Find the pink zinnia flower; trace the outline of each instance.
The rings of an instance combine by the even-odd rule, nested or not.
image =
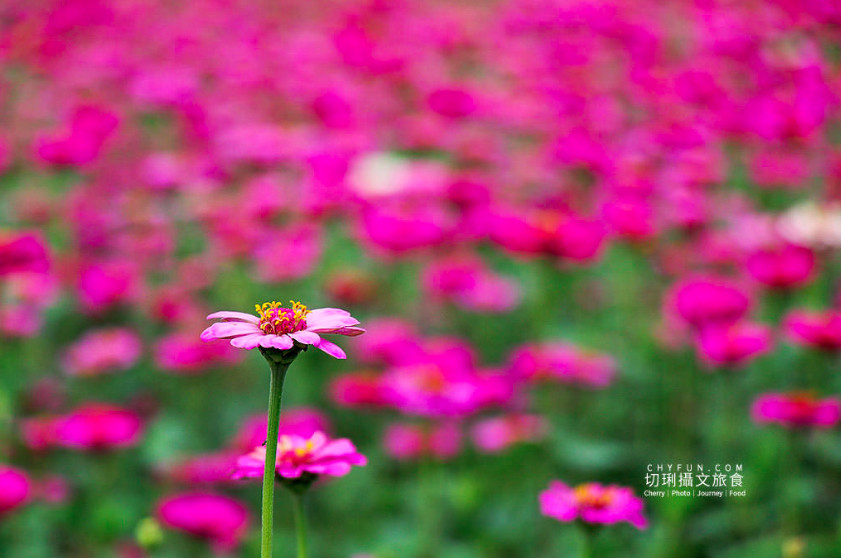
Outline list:
[[[247,508],[238,501],[229,497],[209,492],[189,492],[171,496],[159,502],[156,514],[161,523],[172,528],[186,532],[191,535],[210,542],[215,551],[222,553],[234,550],[246,532],[249,519]]]
[[[352,466],[363,466],[367,464],[367,457],[357,452],[351,440],[343,438],[331,440],[322,432],[317,432],[308,438],[294,435],[285,435],[280,437],[277,449],[276,474],[280,477],[287,479],[298,478],[307,473],[314,475],[343,476],[349,473]],[[233,478],[237,479],[248,478],[262,478],[266,459],[266,447],[259,446],[248,454],[239,458]]]
[[[66,415],[56,418],[52,423],[52,438],[55,444],[64,447],[81,450],[103,450],[130,447],[138,442],[143,432],[143,421],[137,414],[130,410],[103,403],[88,403]]]
[[[210,367],[224,363],[236,363],[243,354],[224,344],[206,344],[196,339],[194,333],[176,332],[163,337],[157,341],[154,347],[154,356],[155,364],[162,370],[179,374],[195,374],[200,373]]]
[[[508,370],[516,379],[536,381],[545,380],[554,380],[596,388],[607,387],[613,380],[617,372],[617,365],[615,359],[609,355],[593,352],[562,341],[524,345],[514,350],[509,360]]]
[[[690,278],[674,286],[667,297],[670,305],[683,320],[695,328],[701,328],[711,324],[728,324],[736,322],[748,312],[751,302],[749,296],[730,279],[710,276],[704,277]]]
[[[445,421],[425,427],[421,425],[401,424],[390,425],[384,433],[383,444],[386,452],[394,459],[401,460],[417,459],[427,455],[442,459],[451,458],[458,454],[462,446],[462,434],[457,422]]]
[[[627,521],[639,529],[645,529],[648,525],[647,519],[643,516],[643,501],[634,495],[632,489],[614,485],[605,486],[597,483],[586,483],[573,488],[559,481],[552,481],[548,489],[542,492],[539,497],[541,512],[542,514],[564,522],[568,522],[578,519],[588,523],[612,524]]]
[[[291,301],[291,308],[281,307],[278,302],[265,303],[256,307],[258,316],[239,312],[223,311],[210,314],[206,319],[221,319],[221,322],[213,324],[202,332],[201,339],[207,341],[218,339],[230,339],[232,346],[250,350],[258,347],[285,350],[291,349],[296,343],[300,345],[311,345],[336,358],[343,359],[347,356],[340,347],[322,338],[319,334],[336,334],[354,336],[362,334],[366,331],[356,325],[360,323],[346,311],[333,308],[324,308],[312,310],[297,302]]]
[[[773,342],[770,328],[764,325],[745,322],[739,322],[735,324],[708,327],[698,333],[696,339],[698,349],[702,357],[711,365],[728,366],[735,366],[745,363],[751,359],[768,352],[772,347]]]
[[[32,488],[29,478],[24,472],[9,466],[4,465],[0,465],[0,518],[15,509],[23,505],[29,500]]]
[[[119,328],[109,328],[89,332],[65,351],[61,360],[64,370],[69,374],[75,376],[94,376],[104,373],[130,369],[141,355],[142,345],[139,337],[133,332],[127,329]]]
[[[784,326],[789,338],[797,343],[828,351],[837,351],[841,349],[841,312],[834,310],[822,312],[811,312],[796,310],[790,313],[784,321]]]
[[[828,428],[837,424],[841,418],[841,399],[835,398],[818,399],[813,395],[807,392],[794,392],[790,393],[771,393],[763,395],[756,399],[751,410],[753,419],[758,423],[777,423],[787,427],[812,427]]]
[[[328,418],[318,410],[306,407],[299,407],[282,411],[279,419],[278,436],[289,435],[308,438],[318,431],[328,433],[332,430]],[[249,451],[255,447],[262,444],[266,441],[268,428],[268,416],[264,413],[252,416],[246,419],[233,439],[231,446],[240,453]]]
[[[817,264],[816,257],[813,251],[808,248],[791,244],[786,244],[780,247],[759,249],[748,256],[745,263],[748,273],[757,281],[774,288],[786,289],[799,286],[809,281],[813,277]]]
[[[545,436],[550,428],[547,422],[542,416],[523,414],[512,414],[506,416],[489,418],[476,423],[471,430],[472,439],[479,450],[485,453],[498,453],[517,443],[537,441]]]
[[[45,243],[39,234],[31,232],[21,232],[9,234],[0,234],[0,277],[16,273],[24,272],[45,273],[49,270],[49,258]]]

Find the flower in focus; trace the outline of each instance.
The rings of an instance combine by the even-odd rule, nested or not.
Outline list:
[[[215,551],[222,553],[233,550],[239,543],[246,532],[249,521],[249,515],[246,507],[238,501],[229,497],[209,492],[187,492],[167,497],[158,503],[156,516],[163,525],[185,532],[195,537],[208,541]]]
[[[89,332],[67,349],[62,358],[62,364],[65,371],[72,376],[94,376],[105,373],[120,370],[127,370],[135,363],[140,356],[142,346],[139,337],[133,332],[127,329],[119,328],[110,328]]]
[[[0,518],[17,508],[23,505],[29,500],[31,493],[31,483],[28,476],[22,471],[6,465],[0,465]]]
[[[754,402],[751,412],[753,419],[758,423],[777,423],[787,427],[811,427],[828,428],[837,424],[841,418],[841,399],[835,398],[817,399],[813,394],[806,392],[794,392],[790,393],[771,393],[760,396]]]
[[[611,524],[627,521],[639,529],[646,529],[649,523],[643,514],[643,501],[634,495],[630,488],[613,485],[603,485],[596,483],[586,483],[573,488],[559,481],[552,481],[548,489],[542,492],[539,497],[541,512],[542,514],[564,522],[568,522],[578,519],[588,523],[603,524]]]
[[[367,464],[365,456],[357,452],[355,447],[349,439],[343,438],[330,440],[323,432],[316,432],[308,438],[295,435],[282,435],[279,439],[277,450],[276,473],[278,477],[285,479],[297,479],[308,473],[312,475],[344,476],[350,472],[352,466],[363,466]],[[266,448],[260,446],[238,460],[232,477],[236,479],[249,478],[262,478],[266,459]]]
[[[319,334],[336,334],[354,336],[362,334],[365,330],[356,326],[360,323],[346,311],[333,308],[325,308],[308,310],[306,306],[293,301],[290,308],[282,307],[276,302],[257,305],[258,316],[237,312],[223,311],[210,314],[207,319],[222,319],[206,329],[201,334],[201,340],[230,339],[232,346],[250,350],[258,347],[285,350],[291,349],[296,343],[303,346],[311,345],[336,358],[343,359],[347,356],[340,347],[322,338]]]

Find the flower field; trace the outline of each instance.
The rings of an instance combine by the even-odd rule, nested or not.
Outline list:
[[[841,5],[831,0],[432,0],[191,0],[0,0],[0,556],[14,558],[173,558],[210,556],[328,558],[805,558],[841,556]]]

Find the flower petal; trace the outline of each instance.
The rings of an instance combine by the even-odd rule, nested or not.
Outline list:
[[[295,332],[287,334],[292,338],[300,343],[313,345],[317,343],[320,339],[319,334],[306,330]]]
[[[358,320],[350,316],[330,316],[313,320],[307,319],[307,331],[324,332],[348,326],[354,326],[359,324]]]
[[[261,333],[260,329],[255,324],[240,322],[219,322],[210,326],[203,331],[200,338],[205,341],[228,338],[257,333]]]
[[[207,316],[207,319],[215,319],[238,320],[258,324],[260,320],[259,317],[246,313],[231,311],[218,311]]]
[[[287,335],[282,335],[278,336],[273,336],[271,342],[271,346],[277,349],[286,350],[292,348],[293,342],[291,338]]]
[[[237,337],[231,340],[231,345],[238,348],[242,348],[250,350],[255,348],[260,345],[260,341],[265,335],[261,333],[254,333],[256,334],[246,335],[241,337]]]
[[[322,338],[316,343],[312,345],[337,359],[346,359],[347,357],[345,352],[338,346],[331,342]]]

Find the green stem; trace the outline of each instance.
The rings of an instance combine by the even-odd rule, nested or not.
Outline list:
[[[303,503],[303,494],[297,493],[293,493],[294,506],[293,507],[297,538],[298,558],[306,558],[307,554],[306,531],[306,522]]]
[[[271,558],[272,553],[274,491],[275,471],[280,412],[283,386],[285,375],[291,361],[276,362],[267,358],[271,369],[269,404],[268,415],[268,428],[266,444],[266,456],[263,480],[262,495],[262,513],[261,558]]]

